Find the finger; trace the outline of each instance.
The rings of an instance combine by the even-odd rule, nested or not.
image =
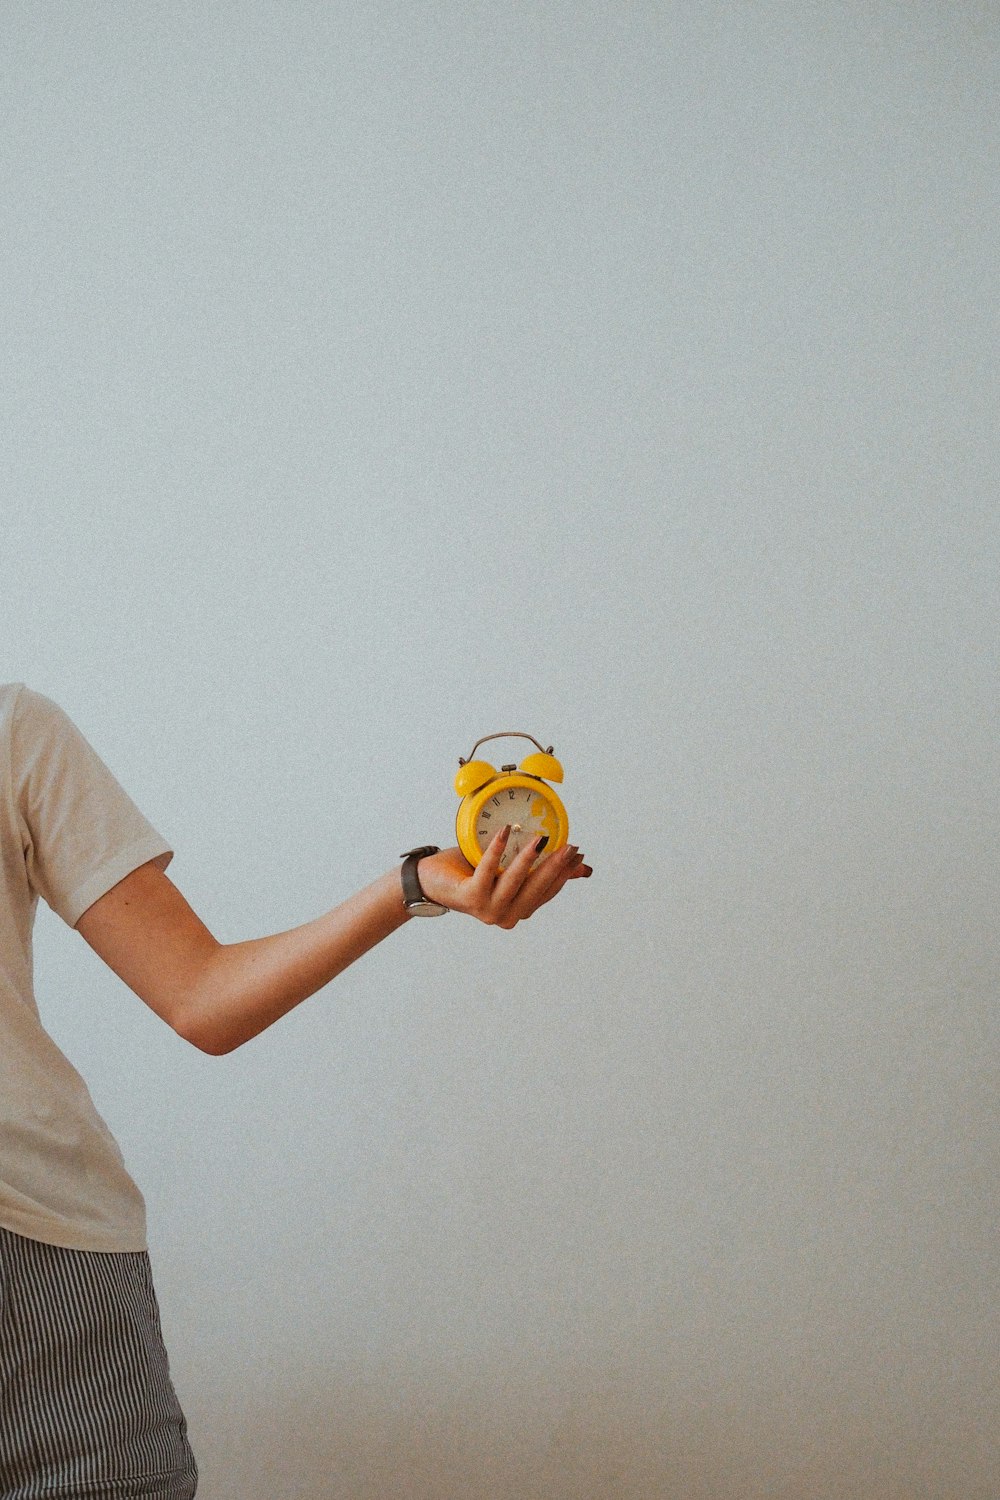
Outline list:
[[[584,857],[576,846],[562,846],[538,872],[546,877],[544,881],[539,881],[538,888],[539,892],[552,893],[581,869]]]
[[[509,837],[510,825],[501,828],[491,840],[481,858],[471,879],[481,888],[491,892]]]
[[[493,893],[495,905],[505,906],[515,898],[533,872],[532,868],[539,859],[540,852],[536,845],[537,839],[530,839],[520,850],[514,859],[500,872]],[[544,855],[537,869],[542,869],[549,862]]]
[[[563,847],[544,862],[547,884],[542,884],[537,878],[543,873],[541,866],[525,884],[503,914],[495,919],[498,925],[507,929],[513,928],[519,921],[528,919],[543,905],[548,903],[562,890],[566,883],[583,869],[583,856],[578,851]]]
[[[532,863],[537,857],[537,852],[530,844],[500,877],[494,891],[492,906],[494,911],[506,918],[513,917],[520,919],[530,914],[540,902],[540,898],[554,885],[564,879],[569,867],[579,858],[575,846],[565,845],[550,854],[543,855],[539,864],[532,870]]]
[[[579,854],[568,862],[567,866],[558,879],[547,889],[543,891],[532,910],[552,900],[564,887],[568,881],[584,876],[590,871],[583,863],[583,855]]]
[[[538,895],[530,909],[520,913],[520,918],[532,915],[535,910],[554,899],[563,889],[570,880],[580,877],[591,872],[583,862],[583,855],[579,853],[567,861],[567,865],[552,884]],[[515,911],[519,911],[519,903],[514,906]]]

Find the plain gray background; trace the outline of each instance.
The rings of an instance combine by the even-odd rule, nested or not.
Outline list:
[[[420,842],[455,843],[453,773],[481,734],[521,729],[556,747],[572,832],[596,870],[511,933],[458,917],[410,923],[271,1031],[222,1060],[182,1044],[43,906],[35,934],[42,1015],[86,1077],[146,1195],[164,1325],[208,1500],[649,1500],[997,1500],[997,1390],[998,586],[997,426],[998,14],[992,3],[624,4],[6,3],[0,19],[3,203],[1,672],[60,701],[177,853],[169,874],[221,941],[279,932],[329,910]],[[509,760],[533,748],[513,740],[483,748]]]

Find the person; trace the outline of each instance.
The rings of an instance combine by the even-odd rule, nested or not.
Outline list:
[[[141,1000],[188,1042],[213,1056],[230,1052],[273,1024],[413,917],[404,905],[400,868],[396,866],[322,916],[288,931],[234,943],[220,944],[165,873],[175,852],[139,809],[67,713],[53,699],[21,683],[0,684],[0,1408],[0,1500],[88,1496],[92,1500],[190,1500],[197,1487],[197,1466],[170,1374],[149,1260],[144,1199],[83,1080],[43,1027],[33,989],[32,932],[39,898],[76,931]],[[573,845],[538,858],[530,843],[501,870],[505,836],[500,831],[474,869],[456,847],[414,858],[419,887],[429,902],[509,931],[555,897],[569,880],[593,873]]]

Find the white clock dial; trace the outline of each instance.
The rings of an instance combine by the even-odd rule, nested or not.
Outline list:
[[[533,788],[524,786],[502,787],[482,805],[476,818],[475,831],[480,850],[484,851],[498,832],[509,822],[512,826],[507,845],[499,866],[504,869],[530,841],[548,831],[551,841],[556,829],[555,815],[550,803]],[[539,861],[549,851],[547,846],[539,855]]]

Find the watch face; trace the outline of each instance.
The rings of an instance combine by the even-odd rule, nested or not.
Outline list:
[[[517,785],[498,789],[480,807],[475,822],[475,834],[480,850],[484,852],[498,831],[508,823],[512,825],[511,834],[499,864],[504,869],[530,841],[542,834],[548,834],[550,846],[558,835],[559,822],[554,807],[539,789],[531,786]],[[533,867],[550,851],[547,845],[534,863]]]

